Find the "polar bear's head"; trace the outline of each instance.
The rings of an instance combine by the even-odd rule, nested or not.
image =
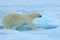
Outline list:
[[[30,17],[33,19],[34,18],[42,17],[42,15],[38,13],[31,13]]]

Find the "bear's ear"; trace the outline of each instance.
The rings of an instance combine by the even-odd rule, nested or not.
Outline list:
[[[33,12],[34,13],[29,13],[32,15],[36,14]]]
[[[34,12],[31,14],[39,14],[35,12]]]
[[[36,13],[31,13],[34,15]]]

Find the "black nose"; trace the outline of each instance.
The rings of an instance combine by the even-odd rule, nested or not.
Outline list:
[[[38,16],[41,17],[42,17],[42,15]]]

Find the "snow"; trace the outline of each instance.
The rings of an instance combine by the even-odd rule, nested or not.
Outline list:
[[[59,33],[60,35],[60,30],[55,30],[57,29],[53,30],[49,30],[39,31],[25,31],[21,32],[23,31],[10,30],[6,30],[2,29],[1,31],[0,29],[0,40],[60,40],[60,36]]]

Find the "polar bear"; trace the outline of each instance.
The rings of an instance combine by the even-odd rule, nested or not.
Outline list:
[[[23,26],[25,24],[29,25],[30,28],[32,28],[32,30],[37,30],[37,29],[34,25],[32,20],[35,18],[40,17],[41,17],[41,14],[37,13],[24,14],[12,13],[10,14],[9,14],[3,17],[3,25],[5,29],[12,29],[17,30]]]

